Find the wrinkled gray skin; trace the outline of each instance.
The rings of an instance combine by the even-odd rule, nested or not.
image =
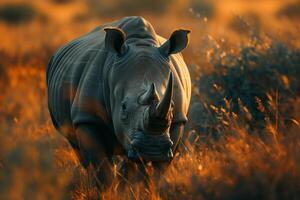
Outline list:
[[[166,163],[170,162],[181,138],[190,100],[191,86],[189,72],[180,53],[188,44],[188,30],[178,30],[173,33],[168,40],[156,34],[151,24],[141,17],[127,17],[98,27],[89,33],[73,41],[59,49],[50,60],[47,70],[48,99],[49,109],[54,126],[66,137],[74,149],[79,159],[84,167],[93,166],[98,170],[98,179],[106,186],[110,184],[113,177],[111,167],[112,155],[127,155],[128,159],[137,162],[141,161],[145,162]]]

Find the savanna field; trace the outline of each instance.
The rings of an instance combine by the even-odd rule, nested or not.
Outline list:
[[[300,26],[300,0],[254,0],[250,1],[242,0],[160,0],[43,0],[2,0],[0,4],[0,169],[0,200],[42,199],[151,199],[248,200],[262,199],[279,200],[285,199],[292,200],[300,199]],[[182,52],[191,74],[193,87],[188,122],[180,149],[168,170],[160,180],[153,180],[148,188],[139,183],[131,182],[125,192],[120,192],[118,179],[105,193],[100,193],[93,183],[91,176],[80,165],[67,140],[54,129],[48,112],[45,74],[46,66],[51,55],[63,44],[91,30],[98,25],[129,15],[141,15],[151,23],[158,34],[167,38],[174,29],[184,28],[192,30],[189,47]]]

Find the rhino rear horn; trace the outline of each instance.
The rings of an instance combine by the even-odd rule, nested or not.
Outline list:
[[[189,38],[188,40],[188,35],[190,32],[190,30],[186,30],[180,29],[173,32],[168,40],[160,47],[159,46],[159,51],[165,56],[169,56],[169,55],[181,52],[188,44]]]
[[[115,27],[109,27],[104,29],[105,33],[106,31],[105,42],[105,48],[110,51],[116,52],[119,56],[120,55],[124,53],[125,46],[124,48],[124,43],[126,39],[126,35],[123,30],[120,29]]]
[[[155,101],[159,101],[159,97],[157,93],[156,88],[154,83],[151,83],[150,87],[148,89],[144,94],[139,97],[138,102],[142,105],[149,105],[153,102]]]
[[[161,101],[159,103],[156,108],[156,116],[158,116],[160,118],[165,118],[168,113],[170,109],[172,100],[173,92],[173,77],[172,73],[170,73],[169,78],[167,85],[166,90]]]

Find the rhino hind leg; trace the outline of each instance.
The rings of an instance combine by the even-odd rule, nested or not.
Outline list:
[[[76,138],[76,144],[70,142],[72,146],[75,151],[77,156],[83,167],[87,170],[88,174],[94,178],[93,182],[95,182],[98,187],[103,190],[109,187],[112,183],[114,176],[113,165],[111,161],[112,156],[106,146],[105,141],[100,139],[104,139],[98,136],[105,133],[101,132],[105,130],[96,125],[86,124],[82,124],[77,127],[75,132]]]

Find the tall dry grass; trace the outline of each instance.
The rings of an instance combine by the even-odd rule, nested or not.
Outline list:
[[[247,6],[238,7],[242,2],[237,0],[230,5],[216,2],[200,1],[180,1],[159,14],[144,14],[165,37],[174,29],[182,26],[191,28],[193,32],[190,47],[184,54],[193,78],[193,98],[189,115],[190,119],[184,140],[169,169],[158,179],[150,179],[150,188],[139,182],[130,182],[123,192],[120,181],[116,179],[112,187],[103,193],[99,192],[93,182],[92,173],[88,173],[80,166],[76,157],[66,140],[55,131],[51,123],[47,108],[47,98],[45,80],[45,67],[50,56],[60,45],[104,22],[114,19],[120,16],[95,15],[89,11],[90,7],[100,2],[92,1],[88,6],[80,1],[73,3],[69,1],[27,1],[41,14],[16,24],[6,23],[2,16],[0,23],[1,41],[0,46],[0,199],[182,199],[299,199],[300,184],[299,87],[299,38],[292,22],[287,22],[281,35],[273,32],[269,28],[283,26],[275,20],[278,13],[279,1],[268,7],[269,1],[259,3],[266,10],[255,9],[244,19],[242,15],[237,17],[238,21],[233,21],[226,8],[233,7],[245,11]],[[247,21],[247,17],[254,18],[254,25]],[[265,22],[266,13],[274,12],[274,18],[268,15]],[[148,165],[149,174],[154,173]],[[195,9],[189,9],[190,5],[195,5]],[[222,27],[224,34],[217,27]],[[284,46],[277,38],[284,41]],[[255,3],[249,2],[252,8]]]

